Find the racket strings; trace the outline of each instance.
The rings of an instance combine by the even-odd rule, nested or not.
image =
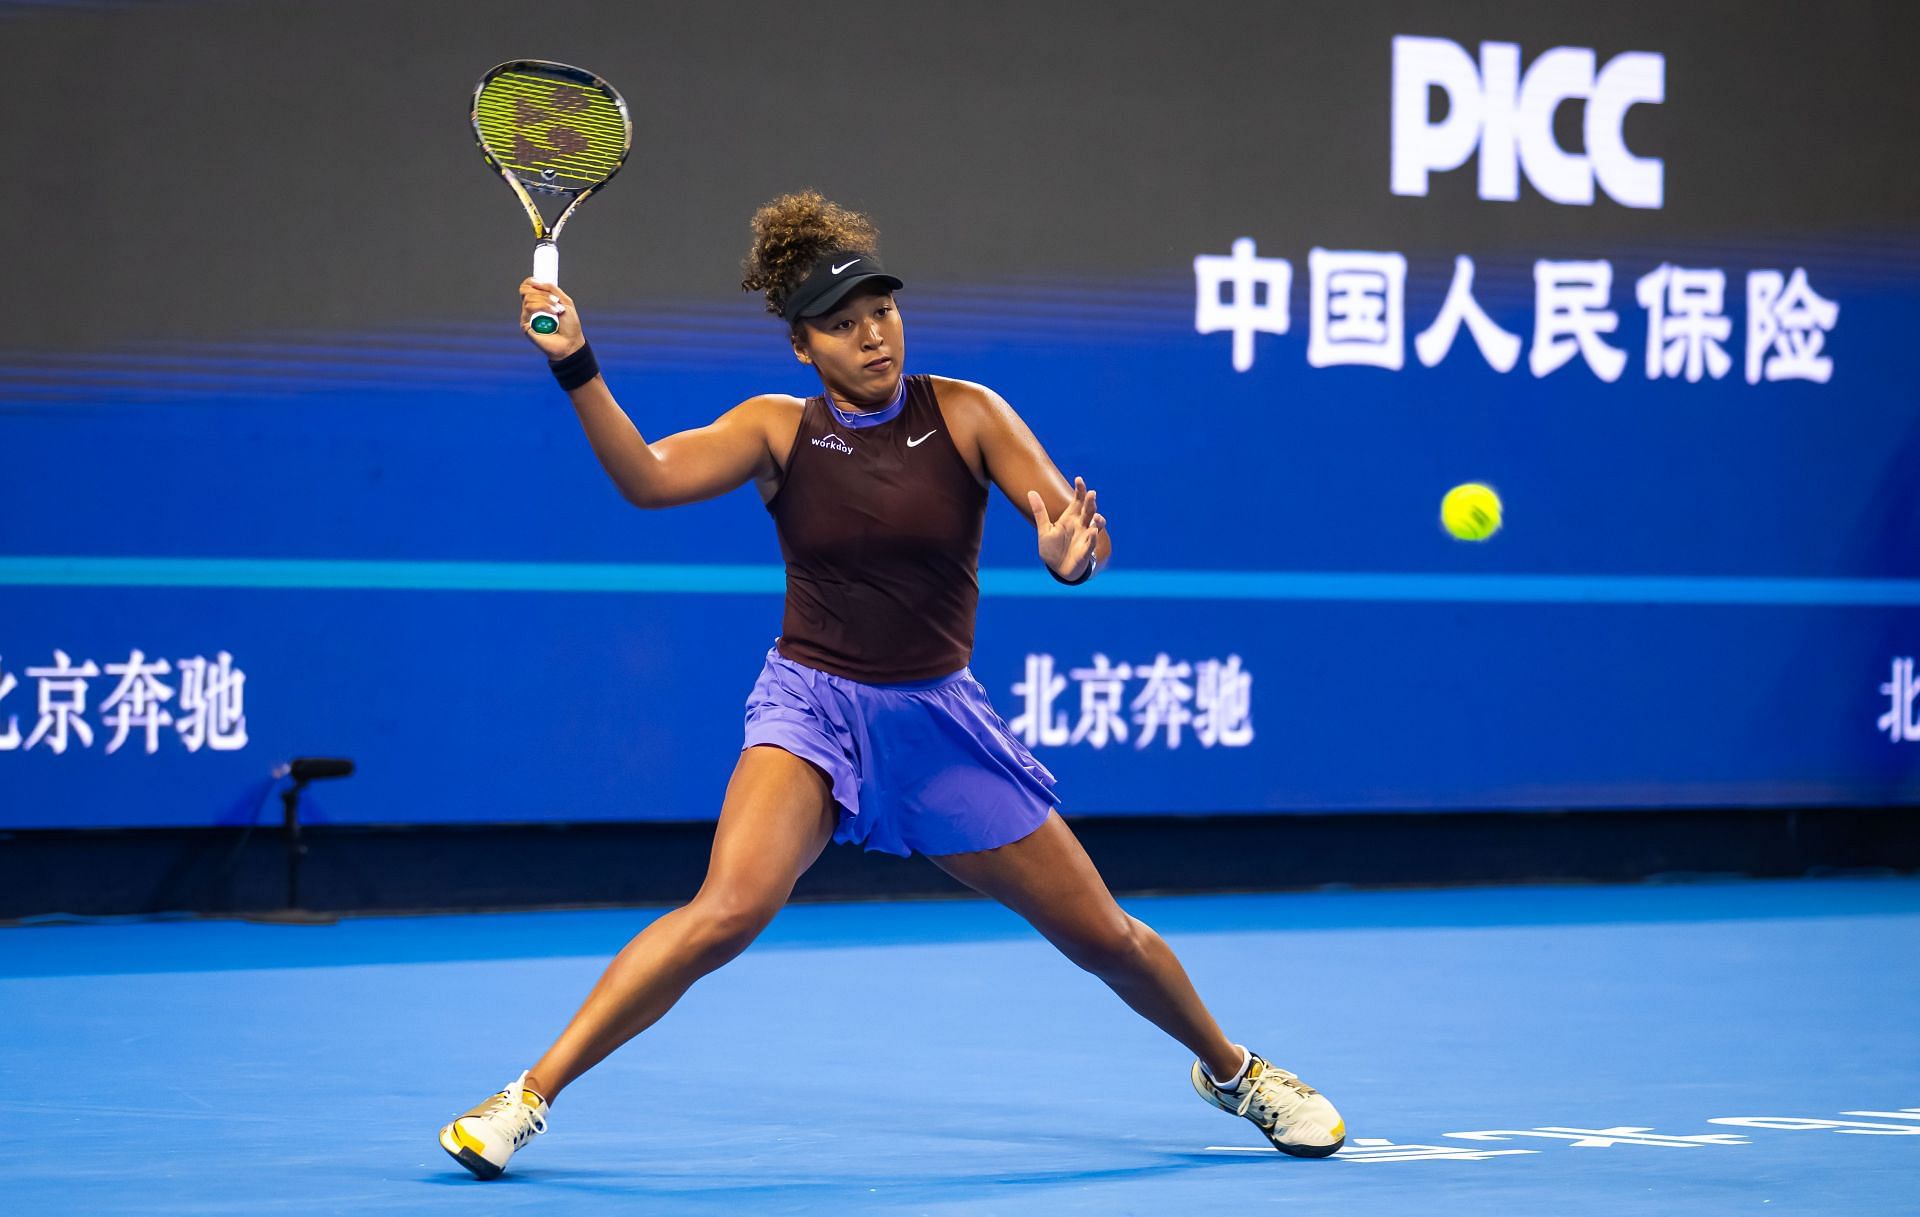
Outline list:
[[[625,112],[616,100],[603,91],[580,83],[511,70],[492,78],[482,87],[475,103],[476,125],[486,149],[500,164],[532,185],[572,184],[590,186],[606,181],[619,167],[628,148],[629,128]]]

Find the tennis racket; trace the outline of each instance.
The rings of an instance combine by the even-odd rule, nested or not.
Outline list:
[[[557,240],[568,219],[585,199],[614,178],[631,148],[632,125],[624,98],[607,82],[587,70],[549,61],[519,60],[503,63],[486,72],[473,92],[471,119],[476,141],[488,165],[500,173],[525,208],[536,237],[533,278],[558,285],[559,260]],[[551,334],[557,329],[558,317],[545,311],[535,313],[529,325],[538,334]],[[542,202],[562,209],[550,226],[542,210]]]

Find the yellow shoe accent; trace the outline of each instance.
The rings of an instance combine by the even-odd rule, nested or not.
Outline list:
[[[451,1127],[454,1138],[459,1144],[477,1154],[483,1154],[484,1146],[482,1142],[460,1127],[457,1122]]]

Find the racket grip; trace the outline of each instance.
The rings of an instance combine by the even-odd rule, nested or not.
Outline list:
[[[537,281],[558,285],[559,256],[557,244],[550,240],[542,240],[536,243],[532,277]],[[530,328],[537,334],[553,334],[558,328],[558,315],[543,310],[535,313],[530,321]]]

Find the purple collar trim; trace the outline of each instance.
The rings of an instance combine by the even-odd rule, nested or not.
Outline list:
[[[888,405],[877,411],[851,413],[841,410],[835,403],[830,393],[826,395],[827,407],[840,425],[856,429],[880,425],[898,416],[903,409],[906,392],[906,378],[903,374],[894,396]]]

